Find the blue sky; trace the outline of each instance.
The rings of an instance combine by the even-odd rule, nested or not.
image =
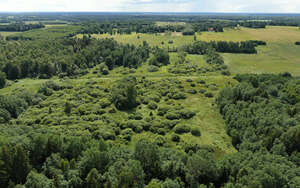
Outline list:
[[[19,12],[28,11],[112,11],[145,12],[250,12],[273,13],[300,13],[300,0],[0,0],[0,11],[10,12],[11,11]]]

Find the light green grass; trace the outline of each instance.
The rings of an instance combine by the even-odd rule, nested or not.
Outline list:
[[[0,31],[0,35],[4,37],[6,37],[10,35],[15,35],[13,34],[22,33],[20,32],[8,32]]]
[[[101,34],[102,35],[97,34],[91,35],[94,37],[99,39],[100,38],[113,38],[117,41],[124,44],[142,45],[145,40],[149,45],[153,46],[157,46],[165,48],[168,48],[168,46],[171,48],[181,46],[187,44],[189,44],[193,42],[194,38],[193,36],[184,36],[183,37],[181,33],[174,33],[176,32],[169,34],[138,34],[136,33],[119,35],[118,33],[117,35]],[[173,41],[173,45],[168,43],[169,41]],[[82,37],[82,35],[78,35],[78,37]],[[161,43],[163,42],[164,44]]]

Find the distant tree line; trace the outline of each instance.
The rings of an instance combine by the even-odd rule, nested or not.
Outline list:
[[[241,21],[240,26],[251,28],[267,28],[265,27],[269,24],[268,23],[267,21],[244,21],[246,22],[242,22]]]
[[[44,25],[40,23],[36,24],[26,24],[22,22],[17,22],[19,23],[13,23],[6,25],[0,25],[0,31],[18,32],[26,31],[34,29],[44,28],[45,27]]]
[[[258,52],[255,48],[259,45],[265,45],[267,44],[263,41],[247,41],[237,42],[217,41],[206,42],[202,41],[197,41],[193,43],[192,44],[183,46],[182,49],[188,53],[193,54],[204,54],[206,53],[206,49],[210,48],[214,48],[217,52],[226,53],[242,53],[253,54]]]

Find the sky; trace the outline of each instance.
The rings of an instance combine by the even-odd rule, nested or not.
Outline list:
[[[241,13],[239,12],[252,13],[300,13],[300,0],[0,0],[0,12],[32,12],[55,11],[60,11],[69,12],[73,11],[110,12],[234,12]]]

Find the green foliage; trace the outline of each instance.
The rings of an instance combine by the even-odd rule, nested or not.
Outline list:
[[[66,102],[65,105],[64,111],[66,114],[70,114],[72,110],[72,105],[68,102]]]
[[[192,128],[191,130],[191,134],[195,136],[201,136],[201,133],[199,129],[197,128]]]
[[[4,88],[6,83],[6,77],[5,73],[1,72],[0,73],[0,89]]]
[[[188,133],[189,133],[191,129],[190,128],[189,126],[185,125],[176,125],[174,129],[175,133],[179,134]]]
[[[149,63],[151,65],[160,67],[166,65],[170,64],[170,58],[168,52],[162,49],[158,48],[157,47],[153,53],[153,56],[150,58]]]
[[[133,108],[136,107],[137,104],[136,99],[137,95],[136,86],[136,78],[134,77],[128,77],[118,81],[117,82],[112,89],[112,91],[111,96],[112,94],[111,100],[114,104],[117,109],[122,110],[128,110]]]
[[[136,143],[134,151],[134,158],[140,162],[146,175],[146,177],[145,175],[146,181],[150,181],[152,177],[159,177],[160,169],[160,164],[158,153],[158,147],[152,143],[151,143],[146,140],[142,139],[143,140],[140,140]]]
[[[54,184],[53,185],[53,181],[49,179],[45,176],[42,174],[38,173],[34,171],[32,171],[28,174],[27,179],[25,185],[26,188],[42,188],[40,187],[47,188],[52,188]]]

